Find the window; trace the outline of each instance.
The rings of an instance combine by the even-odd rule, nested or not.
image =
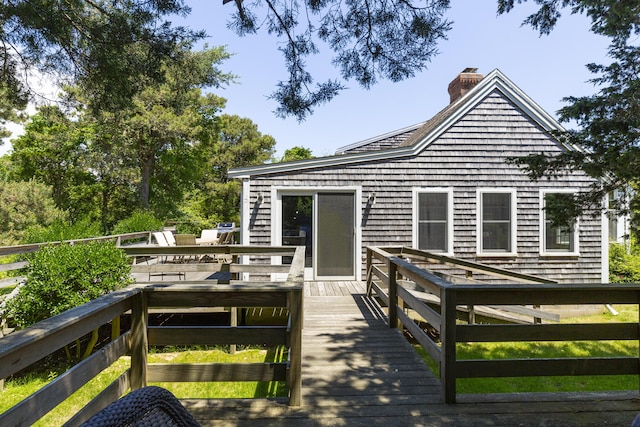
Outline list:
[[[552,219],[547,213],[545,209],[546,205],[550,198],[567,197],[571,197],[573,190],[542,190],[540,200],[541,211],[540,215],[541,221],[541,246],[540,251],[542,255],[578,255],[578,245],[577,222],[576,220],[571,227],[554,225]]]
[[[453,208],[452,195],[452,189],[448,188],[440,189],[414,189],[414,246],[422,250],[440,253],[447,253],[452,254],[453,250],[452,239],[453,232],[452,221],[452,212]]]
[[[478,254],[483,255],[515,255],[516,251],[516,194],[515,190],[507,189],[484,189],[478,191]]]

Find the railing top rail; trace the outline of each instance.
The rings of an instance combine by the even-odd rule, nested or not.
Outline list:
[[[19,254],[30,253],[38,251],[41,247],[49,245],[59,245],[65,243],[73,244],[84,243],[94,241],[115,241],[119,239],[126,240],[147,237],[150,232],[140,232],[121,234],[117,235],[103,236],[89,238],[69,240],[61,241],[45,242],[30,244],[7,246],[0,246],[0,256]]]
[[[259,255],[272,256],[295,255],[297,246],[256,246],[234,245],[182,245],[180,246],[147,246],[125,247],[122,248],[128,256],[134,256],[179,255],[192,254],[225,254],[241,256],[242,255]]]
[[[126,310],[132,296],[140,293],[141,289],[134,287],[128,287],[103,296],[53,317],[46,319],[27,328],[13,333],[2,338],[2,344],[0,348],[0,378],[5,378],[37,361],[71,341],[90,332],[97,327],[112,320],[115,314]]]
[[[508,279],[522,283],[559,283],[550,279],[537,276],[520,273],[500,268],[465,260],[419,250],[412,248],[405,247],[401,249],[403,255],[407,254],[413,256],[425,259],[431,261],[435,261],[441,264],[460,268],[468,271],[484,273],[496,277]]]
[[[247,281],[245,282],[241,281],[222,284],[214,283],[209,280],[187,281],[176,283],[161,283],[134,285],[146,292],[183,292],[188,291],[222,293],[227,292],[263,292],[288,291],[293,289],[302,288],[302,283],[276,282]]]
[[[520,273],[505,269],[442,255],[407,247],[393,246],[387,247],[367,247],[379,258],[384,257],[410,255],[410,256],[423,259],[426,261],[437,262],[441,264],[459,268],[464,270],[483,273],[492,276],[512,280],[521,283],[559,283],[551,279]]]
[[[458,304],[476,304],[480,305],[503,304],[539,304],[543,305],[584,304],[637,304],[640,291],[640,284],[495,284],[487,285],[469,284],[456,284],[455,288]]]
[[[305,253],[305,246],[297,246],[292,260],[291,265],[288,276],[287,275],[286,285],[290,287],[297,287],[302,288],[304,281]]]

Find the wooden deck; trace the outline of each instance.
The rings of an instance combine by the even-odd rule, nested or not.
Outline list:
[[[202,425],[233,426],[506,426],[629,426],[640,409],[640,396],[638,392],[585,394],[519,394],[480,396],[459,395],[457,404],[449,405],[442,403],[439,383],[422,362],[398,330],[388,328],[385,314],[364,296],[364,284],[360,282],[306,282],[305,287],[305,325],[303,333],[302,407],[290,407],[282,402],[267,400],[205,400],[187,399],[182,401]]]

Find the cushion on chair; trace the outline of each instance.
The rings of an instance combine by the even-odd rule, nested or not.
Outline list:
[[[81,427],[125,427],[129,426],[144,427],[160,426],[193,427],[200,426],[193,417],[172,393],[160,387],[150,386],[135,390],[114,402],[96,414],[84,423]]]

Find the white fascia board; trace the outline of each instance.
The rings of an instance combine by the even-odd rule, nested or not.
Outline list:
[[[247,178],[252,176],[295,171],[332,166],[344,165],[369,161],[383,160],[393,158],[408,156],[413,154],[413,147],[404,147],[386,150],[382,150],[352,154],[316,158],[291,162],[267,164],[249,167],[231,169],[228,173],[228,178]]]

